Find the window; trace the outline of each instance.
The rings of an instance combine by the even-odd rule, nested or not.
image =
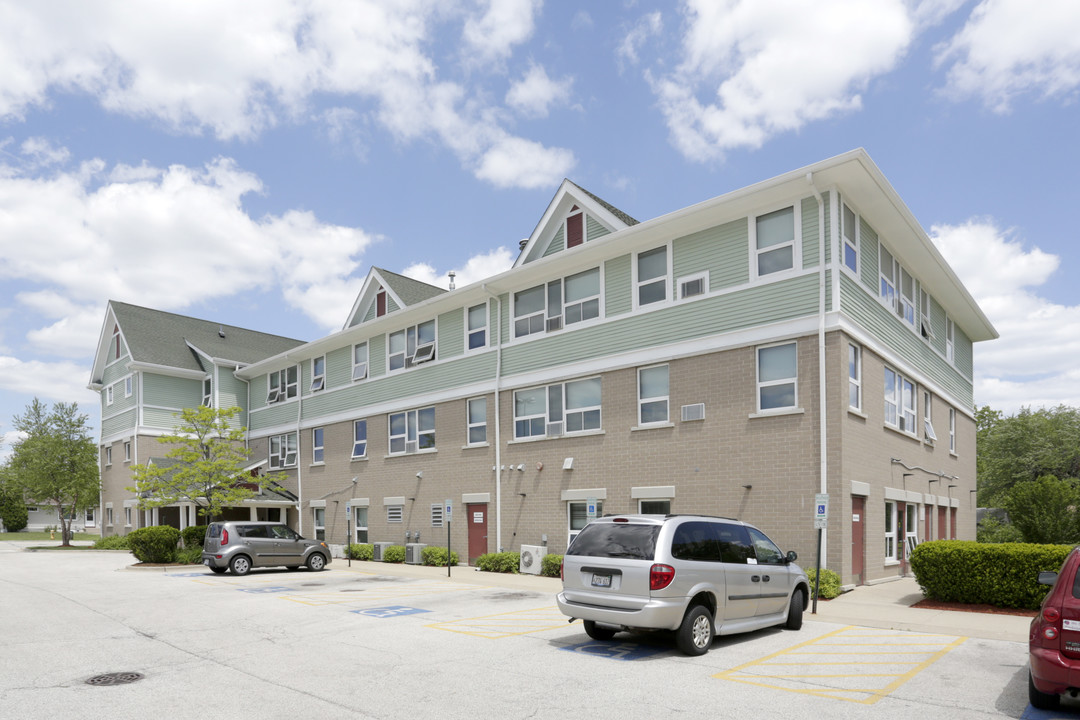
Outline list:
[[[928,293],[924,290],[920,288],[920,331],[923,338],[928,341],[934,337],[931,320],[931,299]]]
[[[124,393],[126,398],[132,396],[133,392],[133,376],[127,376],[124,381],[125,385],[125,389]]]
[[[313,520],[315,539],[318,540],[325,540],[325,508],[313,508]]]
[[[589,521],[586,502],[568,502],[568,548],[577,534]],[[603,500],[597,500],[596,507],[596,516],[599,517],[603,515]]]
[[[680,278],[678,282],[678,299],[682,300],[697,296],[702,295],[706,292],[708,283],[708,273],[705,272],[694,275]]]
[[[905,527],[905,538],[906,556],[909,557],[918,543],[918,505],[910,503],[905,506],[905,514],[906,518]]]
[[[125,462],[130,462],[132,458],[132,443],[129,441],[124,441],[124,448]]]
[[[485,444],[487,440],[486,435],[486,398],[474,398],[467,401],[467,445],[476,445]]]
[[[270,436],[269,466],[271,470],[295,466],[297,461],[297,436],[295,432],[282,435],[274,436]]]
[[[312,360],[312,379],[310,389],[312,393],[323,390],[325,386],[326,360],[325,355],[317,357]]]
[[[949,408],[948,416],[949,420],[949,448],[951,453],[956,453],[956,422],[955,409]]]
[[[296,397],[298,388],[298,366],[293,366],[270,373],[268,377],[268,389],[267,404],[272,404]]]
[[[790,207],[756,217],[754,223],[756,275],[759,277],[774,273],[793,269],[795,248],[795,218],[794,207]]]
[[[659,514],[666,515],[671,513],[671,500],[643,500],[639,500],[639,513],[644,514]]]
[[[108,527],[114,525],[114,513],[112,507],[106,507],[106,518]]]
[[[435,407],[406,411],[389,415],[389,454],[402,454],[435,449]]]
[[[85,526],[91,526],[95,525],[95,512],[93,508],[89,508],[85,510],[84,521]]]
[[[376,295],[376,317],[383,317],[387,312],[387,297],[385,289],[380,289]]]
[[[915,430],[914,384],[888,367],[884,368],[885,415],[884,419],[886,424],[896,428],[903,432],[914,434]]]
[[[858,218],[848,205],[844,202],[842,216],[843,256],[843,264],[853,272],[858,273]]]
[[[601,428],[601,378],[592,378],[514,392],[515,439],[554,437],[561,435],[597,430]]]
[[[212,378],[205,378],[203,381],[203,390],[202,405],[208,407],[212,407]]]
[[[412,367],[416,364],[432,360],[435,356],[435,321],[431,320],[390,334],[388,347],[389,355],[389,371],[395,371]]]
[[[914,327],[916,322],[914,300],[914,279],[884,246],[879,244],[879,255],[880,299],[908,324]]]
[[[387,519],[387,523],[403,523],[403,505],[386,505]]]
[[[486,346],[486,336],[488,320],[488,311],[486,303],[468,308],[467,313],[467,335],[468,349],[471,350],[482,348]]]
[[[669,419],[669,365],[663,365],[640,369],[638,373],[638,396],[639,416],[638,421],[640,425],[667,423]]]
[[[861,410],[861,376],[862,372],[861,353],[861,348],[849,344],[848,355],[849,385],[849,407],[856,410]]]
[[[897,529],[897,512],[896,503],[892,501],[885,501],[885,561],[896,561],[897,557],[896,553]]]
[[[365,379],[368,375],[368,344],[365,342],[353,346],[353,356],[352,379],[354,381]]]
[[[109,467],[112,463],[112,447],[105,447],[105,465]]]
[[[900,267],[900,303],[897,309],[897,313],[911,326],[915,326],[914,285],[914,281],[912,277],[905,268]]]
[[[541,332],[558,330],[567,325],[599,318],[600,292],[600,271],[598,267],[514,293],[514,338],[523,337]]]
[[[521,337],[544,331],[545,293],[545,286],[541,285],[514,294],[514,337]]]
[[[933,427],[931,410],[932,402],[932,395],[928,392],[923,392],[924,404],[923,422],[924,430],[924,439],[932,443],[938,441]]]
[[[758,400],[758,410],[762,411],[796,407],[797,389],[797,344],[793,342],[780,345],[757,348]]]
[[[125,506],[125,525],[129,527],[132,525],[132,511],[130,506]]]
[[[354,459],[366,457],[367,437],[367,429],[366,420],[358,420],[354,422],[354,443],[351,457]]]
[[[639,306],[664,301],[668,298],[668,273],[667,250],[666,246],[638,254],[636,267],[637,273],[637,302]]]
[[[776,545],[766,536],[760,531],[752,527],[746,527],[755,553],[756,559],[758,564],[774,565],[780,565],[784,564],[785,560],[784,556]]]
[[[106,386],[106,405],[112,405],[114,398],[114,390],[113,385]]]
[[[946,360],[950,363],[954,363],[955,359],[955,327],[953,321],[947,318],[946,321]]]
[[[576,205],[571,210],[571,214],[567,216],[565,223],[566,247],[567,249],[581,245],[584,241],[584,215]]]
[[[892,309],[896,309],[896,262],[892,255],[883,245],[879,245],[879,270],[880,286],[879,295],[881,300]]]
[[[569,325],[599,317],[599,302],[600,288],[599,267],[567,277],[565,281],[565,304],[563,311],[565,325]]]
[[[439,528],[443,527],[444,508],[441,503],[430,504],[430,512],[431,526],[435,528]]]
[[[354,517],[354,534],[356,543],[368,543],[368,507],[353,507]]]
[[[314,428],[312,431],[312,464],[322,464],[324,461],[324,428]]]

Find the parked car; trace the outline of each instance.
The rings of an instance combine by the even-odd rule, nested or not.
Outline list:
[[[564,555],[562,573],[563,590],[557,597],[558,608],[568,617],[582,619],[586,633],[596,640],[608,640],[619,630],[674,630],[677,646],[689,656],[707,653],[716,634],[727,635],[779,625],[798,631],[809,599],[809,583],[792,550],[785,555],[760,529],[738,520],[697,515],[620,515],[595,519],[581,530]]]
[[[1080,691],[1080,581],[1077,571],[1080,566],[1080,548],[1074,548],[1068,555],[1059,572],[1045,571],[1039,573],[1038,583],[1053,586],[1041,604],[1038,615],[1032,620],[1029,633],[1029,702],[1038,709],[1052,710],[1057,707],[1062,694],[1067,693],[1076,696]]]
[[[227,569],[235,575],[246,575],[252,568],[279,566],[295,569],[304,566],[313,571],[319,571],[332,561],[329,549],[324,541],[306,539],[285,525],[273,522],[253,521],[226,521],[208,524],[203,544],[202,561],[214,573],[224,573]]]

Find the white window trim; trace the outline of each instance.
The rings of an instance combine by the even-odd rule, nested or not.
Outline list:
[[[296,432],[270,436],[268,440],[268,467],[272,470],[278,470],[296,467],[299,453]],[[290,436],[296,446],[291,451],[288,446]],[[274,453],[275,442],[278,446],[278,451]]]
[[[438,338],[438,322],[436,317],[397,330],[386,334],[386,373],[397,373],[412,369],[418,365],[427,363],[435,360],[437,352]],[[399,352],[391,352],[391,338],[399,334],[404,334],[405,342],[405,349]],[[432,324],[432,329],[433,340],[422,344],[419,342],[420,326]],[[403,367],[391,369],[392,358],[400,354],[403,359]],[[414,345],[412,355],[409,354],[408,343],[408,337],[410,329],[414,334]]]
[[[132,445],[131,441],[125,441],[123,446],[124,448],[125,462],[130,462],[132,458]]]
[[[569,329],[578,329],[602,322],[605,318],[605,264],[601,264],[517,290],[509,291],[509,342],[524,342],[551,334]],[[598,305],[598,317],[581,320],[568,325],[566,321],[566,278],[594,270],[597,272],[599,287],[598,294],[587,299],[596,298]],[[517,294],[537,288],[543,288],[543,308],[524,317],[530,318],[540,315],[543,320],[543,329],[518,336],[515,323],[520,319],[516,313]],[[561,302],[558,314],[552,316],[549,304],[549,285],[559,281]],[[549,328],[549,321],[558,318],[558,328]],[[584,300],[578,300],[571,304],[579,304]]]
[[[312,507],[312,512],[313,534],[314,538],[320,540],[325,540],[325,517],[326,507]],[[320,525],[318,521],[321,510],[323,523]],[[320,539],[319,534],[321,530],[322,536]]]
[[[526,442],[566,436],[578,436],[603,432],[603,385],[601,376],[589,376],[591,377],[577,378],[561,383],[552,383],[547,385],[524,388],[514,391],[512,420],[513,424],[513,442]],[[533,391],[531,390],[543,389],[545,402],[543,415],[545,431],[543,435],[518,436],[516,433],[518,420],[538,418],[539,414],[517,417],[516,412],[516,396],[517,392]],[[601,404],[596,406],[589,406],[581,408],[568,409],[566,399],[566,385],[590,380],[600,380]],[[600,416],[599,427],[572,431],[567,430],[567,417],[571,412],[584,414],[593,410],[600,410]],[[550,412],[549,392],[552,387],[560,387],[562,412],[561,420],[553,421]],[[561,425],[562,429],[560,433],[548,433],[553,425]]]
[[[325,464],[325,428],[321,427],[311,429],[312,457],[312,465],[321,465]],[[320,443],[316,435],[321,432],[322,436],[322,442]],[[322,459],[316,456],[320,451],[323,455]]]
[[[133,393],[133,376],[129,375],[124,380],[124,397],[127,398],[131,397]]]
[[[361,343],[357,343],[352,346],[351,355],[351,380],[355,382],[366,379],[368,377],[370,369],[370,348],[368,342],[366,341]],[[356,359],[356,355],[358,347],[363,347],[365,356],[367,359],[359,364]]]
[[[710,291],[710,277],[708,270],[700,272],[694,273],[676,278],[676,287],[678,295],[677,301],[681,302],[688,301],[704,297],[708,295]],[[692,282],[700,279],[702,286],[702,292],[689,296],[683,295],[684,284]]]
[[[912,437],[918,437],[915,429],[917,414],[917,396],[918,386],[914,381],[890,367],[886,366],[886,370],[894,375],[893,391],[895,395],[895,403],[890,403],[888,394],[885,395],[885,405],[894,404],[896,411],[896,423],[889,422],[887,412],[883,418],[885,426]],[[903,394],[905,382],[911,386],[911,407],[905,406]],[[906,422],[909,415],[911,419],[910,423]]]
[[[789,277],[801,271],[802,267],[802,234],[801,201],[795,201],[776,205],[762,210],[748,216],[749,253],[750,275],[751,282],[768,282]],[[763,275],[758,275],[758,253],[773,251],[783,247],[787,244],[775,245],[765,250],[758,250],[757,243],[756,221],[758,217],[789,208],[793,208],[794,236],[792,243],[792,268]]]
[[[937,436],[932,424],[932,394],[928,391],[923,391],[923,402],[924,406],[923,415],[923,427],[924,441],[929,444],[933,444],[937,442]]]
[[[632,305],[634,312],[643,308],[647,310],[669,306],[673,302],[672,284],[671,280],[673,272],[673,255],[671,242],[661,245],[655,246],[639,252],[634,253],[631,266],[632,274]],[[656,251],[662,248],[665,250],[665,259],[666,265],[663,280],[665,292],[663,300],[641,305],[640,300],[640,289],[643,285],[647,285],[659,282],[661,278],[653,278],[643,281],[639,280],[639,260],[641,255]]]
[[[433,452],[437,450],[435,428],[421,431],[419,427],[420,412],[428,410],[435,410],[435,406],[426,406],[387,414],[388,443],[387,450],[387,456],[399,456]],[[395,435],[392,430],[392,418],[398,415],[405,415],[405,431],[404,435],[399,434]],[[416,437],[415,441],[410,441],[408,428],[410,415],[415,416]],[[405,449],[401,451],[392,451],[394,438],[404,438]],[[432,439],[432,446],[428,448],[421,448],[421,436],[430,434]],[[416,442],[416,448],[410,451],[409,442]]]
[[[897,563],[897,542],[899,537],[898,528],[898,520],[897,505],[896,501],[890,500],[885,500],[885,510],[891,517],[892,532],[886,529],[884,537],[886,541],[885,554],[885,563]],[[889,542],[891,538],[891,553]]]
[[[756,387],[755,394],[756,412],[758,416],[776,414],[786,414],[799,410],[798,373],[798,341],[787,341],[756,346],[754,350]],[[762,382],[760,378],[760,351],[768,348],[785,346],[792,344],[795,348],[795,360],[796,364],[794,377]],[[761,388],[783,385],[793,383],[794,405],[765,409],[761,408]]]
[[[840,263],[841,269],[856,277],[860,276],[862,262],[861,243],[861,216],[845,198],[840,197],[840,219],[841,229],[840,233],[841,245],[841,252]],[[845,205],[854,215],[855,231],[850,239],[844,234],[844,209]],[[846,248],[850,245],[854,251],[856,268],[852,269],[846,262]]]
[[[464,353],[475,353],[487,350],[491,342],[490,329],[491,320],[490,317],[490,308],[487,302],[485,302],[463,308],[464,336]],[[480,328],[470,329],[469,323],[470,310],[478,307],[483,307],[484,325]],[[474,333],[482,331],[484,332],[484,343],[475,348],[470,348],[470,336]]]
[[[949,410],[949,448],[951,454],[956,455],[956,413],[955,409],[950,407]]]
[[[466,400],[466,447],[473,447],[488,446],[487,437],[487,397],[475,397]],[[483,422],[471,422],[471,404],[474,402],[482,402],[484,405],[485,413]],[[472,429],[478,427],[483,427],[485,430],[485,439],[481,442],[472,442]]]
[[[112,464],[112,448],[113,447],[109,446],[105,448],[105,466],[109,468]]]
[[[309,393],[314,393],[324,390],[326,386],[326,354],[311,359],[312,377],[309,389]],[[322,360],[322,373],[316,373],[316,365],[318,360]]]
[[[206,407],[213,407],[213,381],[212,377],[203,378],[202,385],[202,405]]]
[[[955,324],[952,319],[946,317],[945,359],[950,365],[955,365]]]
[[[294,400],[299,396],[300,370],[299,365],[292,365],[267,374],[267,405]],[[289,383],[288,374],[290,369],[295,369],[296,377],[295,381]],[[279,381],[279,385],[275,388],[273,380],[276,375]],[[292,389],[291,398],[288,392]]]
[[[931,295],[924,287],[920,285],[919,296],[920,303],[919,314],[919,333],[925,342],[930,343],[934,338],[934,334],[931,315],[932,303]]]
[[[637,427],[641,428],[671,425],[670,378],[670,365],[666,363],[639,368],[637,374]],[[651,370],[662,366],[668,370],[668,395],[651,396],[646,398],[642,397],[641,375],[643,371]],[[642,411],[644,403],[655,403],[662,400],[665,404],[667,409],[665,418],[661,421],[645,422],[642,417]]]
[[[368,436],[367,419],[362,419],[354,420],[353,424],[351,458],[354,460],[366,458],[369,441]],[[356,437],[357,424],[364,423],[365,437],[363,441],[364,445],[364,452],[358,456],[356,453],[356,446],[359,442]]]
[[[863,364],[863,355],[861,347],[849,342],[849,408],[861,412],[863,405],[863,390],[862,386]],[[852,378],[850,366],[850,351],[855,350],[855,376]],[[850,391],[853,386],[856,390],[857,404],[851,404],[851,393]]]
[[[360,534],[362,532],[367,533],[369,526],[370,520],[368,516],[368,511],[369,507],[366,505],[358,505],[354,504],[352,507],[353,517],[353,534],[354,542],[361,543]],[[361,509],[364,511],[365,521],[363,525],[360,524],[359,517]]]
[[[114,388],[112,384],[111,384],[106,387],[106,405],[111,406],[114,401]]]

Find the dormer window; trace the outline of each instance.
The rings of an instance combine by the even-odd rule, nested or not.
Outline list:
[[[584,214],[576,204],[571,210],[565,221],[566,245],[567,249],[583,244],[584,240]]]

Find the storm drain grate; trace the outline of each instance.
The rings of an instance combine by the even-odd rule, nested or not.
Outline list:
[[[143,674],[135,672],[117,672],[98,675],[85,680],[85,684],[97,686],[109,686],[127,684],[138,681],[144,678]]]

